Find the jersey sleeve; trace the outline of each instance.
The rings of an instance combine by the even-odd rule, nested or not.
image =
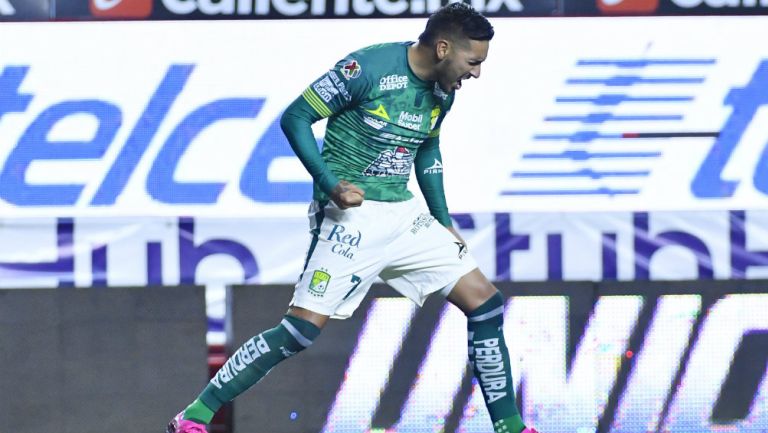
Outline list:
[[[321,190],[329,195],[339,181],[338,177],[333,173],[323,159],[315,140],[311,125],[323,118],[329,117],[359,103],[370,90],[369,81],[362,72],[362,66],[354,57],[349,56],[339,62],[330,70],[312,83],[284,112],[281,119],[281,127],[295,153]]]
[[[439,138],[436,136],[426,140],[420,147],[415,158],[415,172],[419,186],[425,199],[431,214],[445,227],[452,227],[452,222],[448,210],[444,191],[443,180],[442,158],[439,146]]]
[[[438,113],[432,113],[437,116],[435,122],[429,134],[429,138],[420,146],[415,159],[415,172],[419,186],[426,201],[431,214],[445,227],[452,227],[452,221],[450,217],[444,191],[442,158],[439,146],[439,137],[442,124],[452,105],[454,97],[452,93],[440,104]]]
[[[364,99],[371,89],[370,80],[363,70],[364,66],[354,55],[350,55],[340,61],[325,74],[316,80],[303,92],[302,96],[307,102],[322,118],[329,117],[346,109],[360,104]]]
[[[311,106],[302,97],[298,97],[290,104],[281,117],[281,127],[292,149],[321,190],[329,195],[335,186],[339,183],[339,179],[330,169],[323,159],[317,145],[311,125],[321,118]]]

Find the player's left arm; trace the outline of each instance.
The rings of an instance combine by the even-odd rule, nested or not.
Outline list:
[[[431,214],[444,226],[448,228],[452,228],[452,222],[448,210],[444,189],[442,163],[442,158],[439,146],[439,136],[434,136],[427,139],[419,148],[414,161],[417,181],[424,197]]]
[[[439,137],[435,136],[428,139],[422,146],[417,153],[415,160],[415,166],[417,181],[424,196],[431,214],[461,242],[466,245],[465,241],[453,226],[448,210],[444,190],[442,167],[442,158],[439,146]]]

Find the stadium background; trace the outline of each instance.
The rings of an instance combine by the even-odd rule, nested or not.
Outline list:
[[[287,304],[307,246],[306,207],[311,184],[276,125],[281,112],[308,83],[345,54],[368,43],[414,39],[439,1],[424,1],[0,0],[0,288],[0,433],[161,431],[166,421],[196,394],[234,346],[277,321]],[[543,432],[763,432],[768,430],[768,232],[768,62],[766,2],[698,0],[476,0],[473,5],[491,17],[497,32],[481,77],[462,88],[442,135],[447,195],[453,217],[485,273],[509,296],[506,328],[523,416]],[[421,310],[378,285],[351,320],[331,323],[311,350],[284,364],[215,419],[212,431],[244,433],[345,432],[482,432],[491,428],[480,397],[466,369],[463,320],[455,309],[434,298]]]

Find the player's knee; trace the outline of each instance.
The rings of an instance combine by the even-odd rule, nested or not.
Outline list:
[[[320,334],[321,329],[309,321],[304,319],[289,315],[285,315],[281,321],[280,326],[284,327],[296,343],[292,348],[294,353],[308,348]]]
[[[466,286],[469,293],[481,302],[483,302],[491,297],[498,292],[497,288],[489,281],[487,277],[478,270],[476,270],[463,277],[461,282]]]
[[[475,310],[486,302],[496,294],[498,290],[479,270],[475,270],[460,279],[448,295],[448,299],[462,310],[468,316]]]
[[[485,279],[477,284],[475,292],[477,297],[485,300],[485,301],[489,300],[497,295],[499,296],[503,304],[503,298],[496,287],[492,283],[486,279]]]
[[[496,289],[491,296],[477,308],[467,314],[468,319],[470,322],[482,322],[490,320],[497,321],[503,321],[504,303],[504,296]]]

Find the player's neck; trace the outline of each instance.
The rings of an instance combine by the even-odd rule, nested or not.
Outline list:
[[[422,45],[418,42],[416,42],[408,48],[407,54],[408,64],[415,75],[419,78],[425,81],[435,81],[437,78],[437,73],[434,67],[435,65],[433,54],[430,47]]]

